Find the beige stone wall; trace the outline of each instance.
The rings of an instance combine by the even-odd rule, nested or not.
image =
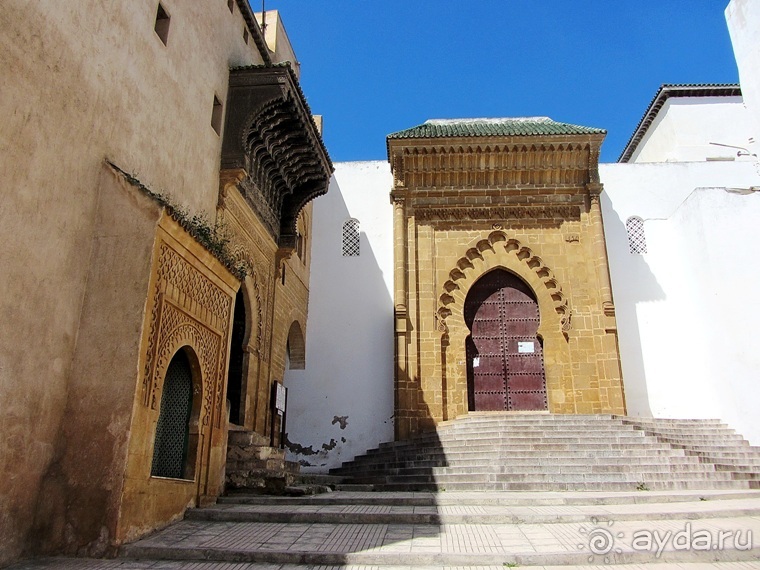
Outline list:
[[[192,213],[206,211],[213,220],[217,200],[221,138],[210,125],[214,95],[225,104],[229,67],[262,62],[253,41],[244,42],[244,20],[236,4],[231,14],[226,2],[161,0],[172,19],[166,46],[154,32],[157,0],[54,2],[9,0],[0,14],[0,69],[3,79],[3,95],[0,99],[0,177],[4,191],[0,217],[2,279],[0,349],[0,393],[6,412],[0,420],[0,476],[5,483],[0,490],[0,564],[41,548],[56,549],[67,536],[71,551],[100,553],[112,537],[114,508],[125,455],[140,331],[147,288],[149,254],[155,231],[141,231],[156,224],[138,213],[148,207],[137,197],[128,209],[136,218],[120,221],[120,235],[131,236],[123,243],[112,240],[98,208],[105,158],[133,174],[154,191],[165,193]],[[104,380],[117,369],[111,392],[102,393]],[[95,292],[97,282],[114,289]],[[104,276],[112,269],[122,280]]]
[[[616,337],[614,310],[611,300],[598,197],[601,186],[590,181],[595,175],[589,172],[589,152],[579,155],[580,174],[567,179],[563,173],[537,167],[542,161],[533,157],[509,158],[516,165],[523,159],[531,167],[517,180],[493,167],[489,160],[508,162],[507,158],[483,156],[473,143],[469,148],[472,157],[458,158],[467,170],[448,168],[437,171],[435,162],[426,159],[402,161],[409,155],[408,148],[396,152],[391,142],[391,161],[396,160],[394,189],[396,268],[396,418],[398,439],[435,428],[436,423],[468,413],[465,340],[469,334],[463,315],[465,297],[477,280],[491,269],[503,268],[521,277],[536,294],[541,319],[538,335],[542,339],[549,411],[556,413],[625,413],[625,408]],[[468,184],[457,188],[456,180]],[[533,152],[547,152],[539,146]],[[552,163],[548,155],[542,164]]]
[[[218,214],[218,218],[233,237],[233,250],[246,261],[251,270],[242,286],[247,303],[247,346],[244,364],[244,401],[243,410],[245,427],[263,436],[269,436],[271,428],[270,399],[272,382],[283,380],[289,334],[293,323],[297,323],[304,336],[308,309],[311,219],[312,205],[308,204],[300,214],[304,240],[301,258],[295,252],[285,259],[279,255],[277,245],[257,218],[236,187],[237,179],[223,177]]]
[[[62,549],[73,554],[101,555],[108,552],[113,538],[123,482],[123,471],[129,443],[131,415],[136,382],[141,330],[157,223],[161,213],[160,206],[103,163],[99,179],[96,222],[91,246],[88,250],[89,267],[74,355],[65,388],[67,396],[54,418],[38,417],[35,422],[43,425],[53,419],[59,420],[57,438],[50,438],[54,456],[41,479],[38,502],[21,507],[35,509],[27,515],[33,525],[29,540],[34,550],[53,551]],[[27,521],[20,517],[4,528],[17,529]],[[35,423],[16,426],[34,434],[37,428]],[[17,473],[11,484],[27,474]],[[25,468],[21,460],[15,469]]]

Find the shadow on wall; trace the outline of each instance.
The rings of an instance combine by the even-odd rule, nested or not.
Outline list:
[[[287,445],[289,459],[298,461],[305,472],[323,472],[393,437],[393,310],[390,292],[372,245],[372,240],[362,228],[364,213],[349,210],[337,181],[333,178],[329,192],[315,201],[313,216],[309,316],[306,328],[306,360],[304,370],[286,370],[284,381],[289,390],[288,398]],[[342,256],[342,225],[351,218],[359,220],[359,256]],[[390,210],[390,201],[383,197]]]
[[[618,339],[628,411],[629,415],[652,416],[641,342],[642,338],[636,306],[640,303],[666,300],[666,295],[646,261],[642,255],[630,253],[628,242],[628,234],[625,223],[613,209],[609,196],[602,192],[605,231],[618,330]]]
[[[384,443],[330,471],[330,475],[341,476],[347,484],[373,485],[376,491],[444,491],[451,476],[441,472],[441,468],[449,467],[446,445],[458,452],[468,451],[468,441],[461,439],[442,442],[429,407],[423,397],[422,390],[417,389],[412,397],[417,400],[414,404],[417,411],[416,419],[421,427],[421,431],[408,439]],[[420,381],[418,377],[413,377],[410,382],[419,387]],[[438,524],[439,520],[431,520],[431,524]],[[431,532],[437,532],[434,527],[430,527]]]

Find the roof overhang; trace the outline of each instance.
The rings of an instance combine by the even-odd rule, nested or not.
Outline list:
[[[627,163],[646,134],[649,128],[668,99],[678,97],[720,97],[741,96],[741,87],[737,84],[663,84],[659,89],[618,159],[618,163]]]

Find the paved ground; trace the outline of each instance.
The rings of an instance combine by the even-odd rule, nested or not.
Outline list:
[[[42,559],[23,563],[10,567],[16,570],[506,570],[512,567],[503,565],[483,566],[409,566],[311,565],[268,564],[212,562],[107,560]],[[614,566],[615,570],[755,570],[760,568],[760,561],[746,562],[661,563],[654,566],[650,564],[627,564]],[[606,565],[580,565],[576,566],[519,566],[520,570],[601,570],[610,567]]]
[[[417,565],[454,564],[513,564],[528,565],[600,563],[609,562],[651,562],[674,560],[701,560],[708,551],[712,559],[733,560],[754,557],[760,559],[760,548],[754,549],[752,537],[760,537],[760,516],[689,520],[685,518],[652,522],[630,521],[606,523],[490,524],[454,524],[450,525],[282,523],[241,523],[185,521],[138,543],[127,551],[130,556],[165,558],[238,560],[273,562],[300,562],[308,554],[311,561],[329,564],[402,564],[406,562]],[[674,539],[679,532],[686,547],[682,548]]]
[[[760,491],[693,491],[624,493],[357,493],[339,492],[310,497],[288,498],[237,497],[225,499],[215,507],[190,511],[187,519],[124,548],[125,560],[44,559],[16,564],[11,570],[138,570],[331,570],[341,568],[356,570],[445,569],[502,570],[516,566],[524,568],[602,568],[611,564],[620,570],[740,570],[760,567]]]

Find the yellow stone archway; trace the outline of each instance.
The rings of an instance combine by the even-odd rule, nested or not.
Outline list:
[[[490,232],[486,238],[475,240],[451,270],[438,299],[439,330],[442,334],[441,345],[441,360],[447,394],[445,400],[447,404],[446,417],[451,418],[467,413],[467,385],[465,343],[469,330],[464,320],[464,302],[472,286],[485,274],[497,268],[502,268],[520,277],[533,291],[538,302],[540,319],[538,335],[543,343],[548,405],[549,411],[555,413],[573,413],[574,407],[567,397],[572,394],[572,378],[567,340],[567,334],[571,325],[571,312],[568,301],[553,273],[533,251],[501,230]]]

